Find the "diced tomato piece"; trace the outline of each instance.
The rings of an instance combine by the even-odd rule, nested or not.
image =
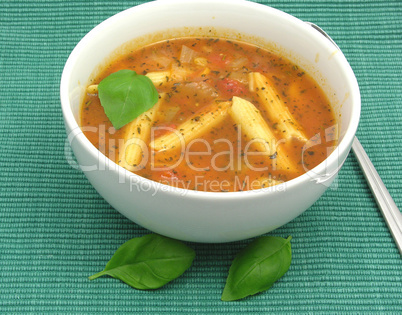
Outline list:
[[[211,63],[213,69],[214,68],[223,68],[227,66],[231,61],[231,58],[224,54],[220,53],[211,53],[207,58],[210,63]]]
[[[219,80],[217,82],[217,87],[220,93],[227,97],[239,96],[244,95],[247,91],[247,90],[246,86],[242,83],[240,81],[228,78],[223,78],[225,79]]]

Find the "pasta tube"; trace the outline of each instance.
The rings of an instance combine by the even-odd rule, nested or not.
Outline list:
[[[258,140],[254,144],[257,150],[262,152],[266,152],[270,155],[272,155],[276,152],[275,148],[271,148],[271,144],[276,142],[276,138],[262,116],[259,110],[251,103],[245,100],[238,97],[233,97],[233,101],[232,106],[229,111],[229,113],[232,118],[237,124],[241,126],[243,133],[251,140]]]
[[[86,90],[88,94],[97,94],[98,92],[98,85],[89,85]]]
[[[171,72],[169,71],[158,71],[154,72],[150,72],[145,75],[152,81],[155,86],[159,86],[169,81],[171,74]]]
[[[171,71],[157,71],[153,72],[150,72],[145,75],[152,81],[155,86],[159,86],[166,82],[170,79],[171,75]],[[97,94],[98,92],[98,85],[96,84],[92,84],[94,85],[89,85],[86,90],[88,94]]]
[[[277,167],[282,169],[289,170],[294,169],[293,163],[288,158],[283,150],[278,146],[276,146],[277,142],[275,136],[265,121],[260,112],[251,102],[237,97],[233,97],[233,102],[231,108],[229,109],[229,113],[235,123],[241,126],[241,130],[246,136],[246,137],[252,141],[255,148],[261,152],[266,152],[270,159],[275,156]]]
[[[202,57],[198,57],[194,59],[194,63],[197,65],[205,67],[208,65],[208,60],[206,58]]]
[[[219,103],[215,103],[202,110],[203,111],[197,113],[177,127],[177,131],[169,133],[151,141],[150,146],[153,149],[157,151],[164,151],[180,147],[185,144],[190,142],[190,141],[200,137],[209,131],[221,122],[227,117],[227,112],[232,102],[221,102]]]
[[[302,141],[307,141],[307,138],[303,130],[294,118],[287,107],[283,102],[275,89],[266,77],[260,73],[256,72],[250,73],[249,84],[251,91],[255,91],[266,110],[271,120],[275,122],[281,131],[281,134],[285,136],[284,138],[289,139],[293,137],[300,139]]]
[[[159,101],[149,110],[139,116],[127,125],[124,138],[124,145],[120,148],[118,164],[128,170],[133,171],[138,170],[142,166],[141,162],[147,153],[146,150],[147,149],[146,144],[150,135],[151,128],[155,120],[160,106],[163,101],[164,94],[159,96]]]

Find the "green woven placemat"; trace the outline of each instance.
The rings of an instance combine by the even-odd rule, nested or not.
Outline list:
[[[86,277],[102,269],[118,246],[130,238],[145,235],[148,231],[123,217],[99,196],[80,171],[71,167],[66,160],[68,149],[59,101],[59,81],[65,61],[80,38],[101,21],[120,11],[144,1],[0,1],[0,291],[0,314],[57,313],[87,313],[208,314],[325,313],[402,314],[402,260],[352,153],[347,160],[334,186],[315,204],[301,216],[270,234],[285,237],[292,234],[293,261],[287,274],[268,291],[238,302],[224,303],[220,298],[230,264],[236,253],[250,241],[244,241],[227,244],[191,244],[197,255],[193,265],[182,277],[155,291],[138,291],[114,279],[104,277],[91,282]],[[402,100],[402,1],[295,1],[276,1],[259,1],[321,26],[333,37],[345,54],[356,74],[362,93],[362,113],[358,136],[399,207],[401,207]]]

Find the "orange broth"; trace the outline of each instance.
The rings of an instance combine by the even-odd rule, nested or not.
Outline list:
[[[93,83],[97,84],[108,75],[122,69],[129,69],[145,75],[150,72],[170,70],[173,75],[162,84],[155,85],[159,93],[167,93],[160,109],[161,113],[152,127],[176,128],[189,118],[196,119],[198,113],[211,104],[232,100],[233,95],[251,102],[258,109],[273,132],[281,148],[281,154],[286,154],[296,167],[292,169],[277,169],[273,163],[276,156],[256,155],[251,146],[247,146],[248,140],[229,117],[183,150],[171,150],[164,152],[155,152],[148,146],[148,160],[144,167],[134,172],[143,177],[172,186],[194,190],[218,192],[251,190],[265,187],[287,181],[301,175],[325,160],[336,143],[336,139],[327,142],[324,137],[337,123],[334,113],[325,94],[312,77],[287,59],[265,49],[239,41],[214,38],[185,38],[162,41],[118,57],[112,62],[94,79]],[[81,125],[85,134],[95,147],[115,162],[119,164],[119,150],[127,125],[116,131],[105,114],[96,94],[87,94],[83,101],[81,115]],[[249,72],[259,72],[268,78],[274,85],[279,95],[303,130],[307,138],[312,140],[305,142],[298,139],[283,139],[283,130],[278,130],[277,122],[270,120],[256,93],[249,90]],[[163,130],[156,128],[151,134],[155,139],[163,134]],[[187,54],[181,54],[184,46]]]

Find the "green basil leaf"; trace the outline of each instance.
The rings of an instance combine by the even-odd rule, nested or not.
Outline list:
[[[119,279],[131,286],[137,289],[156,289],[175,279],[184,273],[190,267],[195,256],[195,251],[179,241],[156,234],[151,234],[141,237],[132,239],[123,244],[115,253],[107,264],[103,271],[89,277],[92,280],[104,275],[108,275],[114,278]]]
[[[224,301],[231,301],[241,299],[247,296],[252,295],[267,290],[279,279],[286,273],[290,266],[291,262],[291,243],[290,245],[291,235],[286,239],[279,237],[265,236],[256,239],[250,243],[247,247],[240,251],[234,260],[229,270],[229,274],[221,298]]]
[[[158,99],[159,95],[154,85],[150,79],[143,75],[138,75],[135,71],[127,70],[121,70],[111,74],[101,81],[98,86],[98,95],[102,106],[103,106],[105,113],[113,125],[115,129],[118,129],[130,122],[140,115],[154,106]]]

